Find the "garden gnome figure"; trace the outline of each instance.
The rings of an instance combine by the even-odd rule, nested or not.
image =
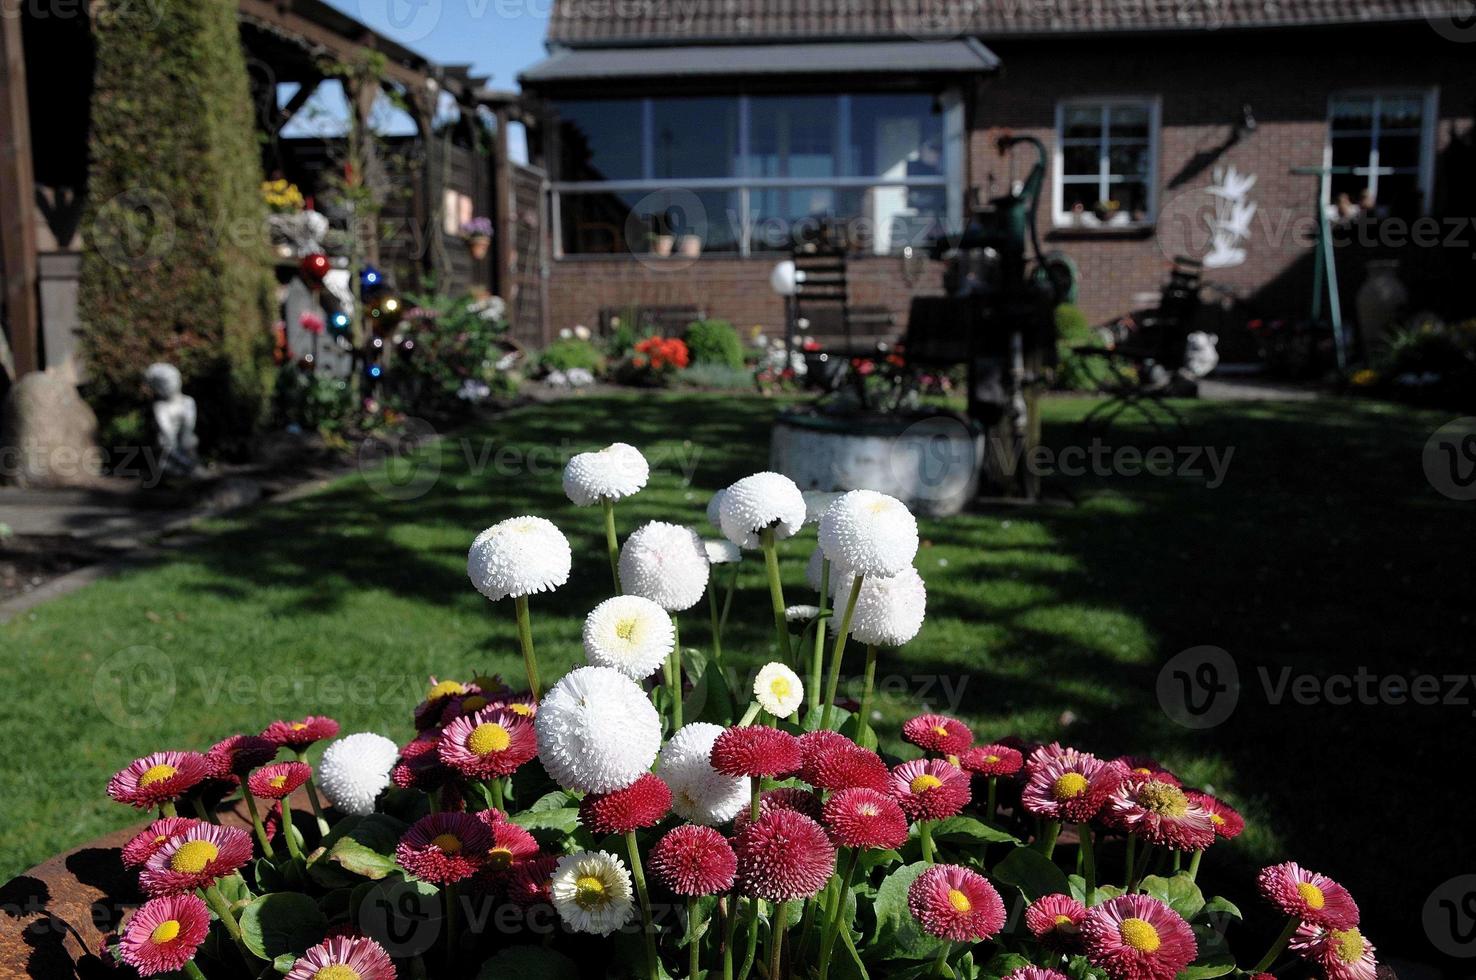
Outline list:
[[[156,398],[153,408],[157,447],[164,472],[171,475],[186,476],[194,474],[200,465],[195,454],[198,442],[195,432],[197,413],[196,401],[182,392],[182,375],[175,366],[165,363],[154,363],[147,368],[145,377]]]

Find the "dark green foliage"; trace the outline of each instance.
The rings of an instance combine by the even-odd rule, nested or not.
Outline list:
[[[687,328],[684,338],[689,350],[692,363],[696,365],[718,365],[740,370],[744,365],[742,343],[732,324],[725,320],[703,320],[691,323]]]
[[[100,5],[95,18],[97,61],[90,150],[91,164],[80,299],[90,396],[104,418],[129,411],[147,400],[142,371],[154,360],[176,363],[200,406],[200,433],[206,453],[233,452],[262,418],[270,381],[267,371],[273,303],[260,194],[261,175],[245,63],[240,44],[236,5],[228,0],[173,0],[163,4]]]
[[[589,341],[576,338],[565,338],[552,342],[537,356],[541,369],[548,371],[566,371],[577,368],[584,369],[596,374],[600,373],[605,365],[605,359],[598,349]]]
[[[1080,308],[1072,304],[1062,304],[1055,309],[1055,320],[1057,339],[1058,365],[1056,371],[1056,387],[1065,390],[1092,390],[1096,387],[1087,358],[1072,352],[1072,348],[1094,344],[1090,323]]]

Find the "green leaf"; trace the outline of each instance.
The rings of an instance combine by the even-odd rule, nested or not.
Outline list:
[[[988,977],[1002,977],[1022,967],[1031,965],[1030,959],[1015,953],[1002,953],[992,957],[981,969],[981,975]]]
[[[1227,974],[1236,969],[1235,958],[1229,952],[1221,952],[1203,958],[1181,971],[1177,976],[1176,980],[1207,980]]]
[[[924,933],[912,915],[907,904],[907,894],[914,880],[931,866],[924,862],[917,862],[900,868],[888,875],[878,890],[873,908],[876,920],[875,930],[867,952],[878,958],[924,959],[936,955],[941,947],[941,941]]]
[[[249,903],[241,915],[240,926],[245,943],[252,953],[269,962],[289,953],[299,957],[310,947],[321,941],[328,928],[327,920],[312,899],[300,893],[282,892],[260,897]]]
[[[990,826],[974,818],[959,816],[940,821],[932,827],[933,841],[959,844],[978,843],[1010,843],[1019,845],[1020,841],[1014,836]]]
[[[579,974],[575,962],[567,956],[559,952],[539,946],[515,946],[503,949],[484,963],[477,975],[477,980],[504,980],[509,977],[543,980],[578,980]]]
[[[382,879],[394,871],[397,866],[394,856],[380,853],[352,838],[344,838],[334,844],[328,855],[328,859],[348,872],[373,880]],[[334,881],[328,873],[328,868],[314,876],[324,884],[340,884],[343,882]]]
[[[285,974],[289,972],[295,964],[298,957],[291,953],[287,953],[279,956],[274,959],[272,965],[273,969],[280,973]]]
[[[994,866],[991,873],[997,880],[1018,887],[1028,900],[1033,901],[1045,895],[1055,893],[1070,894],[1070,885],[1064,872],[1048,858],[1031,848],[1022,846],[1016,848]]]
[[[528,830],[542,829],[555,830],[566,834],[575,832],[579,825],[579,811],[577,807],[565,807],[560,809],[538,811],[530,810],[510,816],[510,821]]]
[[[1150,876],[1144,878],[1140,884],[1144,893],[1165,903],[1187,921],[1193,919],[1206,904],[1201,891],[1184,871],[1170,877]]]
[[[1243,915],[1240,909],[1231,901],[1221,896],[1216,896],[1209,899],[1199,913],[1198,917],[1218,926],[1232,919],[1236,921],[1243,921]]]

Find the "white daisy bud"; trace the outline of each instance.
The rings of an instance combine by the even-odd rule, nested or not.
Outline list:
[[[583,643],[586,656],[590,664],[615,669],[636,681],[643,680],[657,670],[666,660],[675,645],[675,631],[670,615],[655,602],[637,595],[621,595],[604,601],[588,614],[583,627]]]
[[[712,746],[725,729],[715,724],[699,722],[684,726],[671,737],[661,751],[657,773],[667,784],[673,795],[673,810],[679,817],[692,823],[713,826],[729,822],[751,801],[750,779],[729,776],[714,771],[710,762]]]
[[[803,497],[796,484],[788,477],[772,472],[762,472],[740,479],[724,492],[719,507],[719,520],[724,536],[739,547],[752,549],[760,547],[760,531],[773,527],[775,540],[782,540],[796,534],[804,524],[806,509]]]
[[[325,748],[318,768],[318,784],[334,808],[345,814],[365,816],[374,811],[376,798],[390,783],[390,775],[399,755],[399,749],[393,741],[375,733],[365,732],[348,735],[333,742]]]
[[[846,568],[853,574],[882,577],[896,575],[911,564],[920,545],[916,519],[902,502],[890,496],[868,490],[855,490],[842,495],[823,514],[819,523],[819,544],[834,566]]]
[[[710,569],[706,550],[696,532],[687,527],[663,522],[651,522],[634,531],[622,545],[618,565],[620,580],[626,592],[650,599],[669,612],[679,612],[690,608],[700,601],[706,590]]]
[[[813,490],[806,490],[801,493],[806,506],[805,525],[817,524],[824,512],[843,493],[837,492]]]
[[[649,478],[649,465],[639,449],[624,443],[615,443],[599,451],[574,455],[566,465],[563,475],[563,488],[569,499],[577,506],[583,507],[598,504],[603,499],[614,501],[633,495],[645,486]]]
[[[715,492],[710,499],[706,507],[706,516],[709,523],[721,533],[722,529],[720,516],[721,512],[722,501],[726,493],[726,489],[722,489]]]
[[[732,563],[741,561],[741,548],[726,540],[717,540],[703,539],[703,545],[710,564],[714,565]]]
[[[771,662],[760,670],[754,683],[754,696],[762,708],[777,718],[786,718],[793,714],[803,702],[804,690],[801,680],[789,667],[777,662]]]
[[[468,575],[478,591],[491,600],[525,596],[558,588],[568,580],[573,557],[568,541],[555,525],[541,517],[523,516],[501,522],[483,531],[474,541],[468,553]]]
[[[604,793],[626,787],[650,768],[661,746],[661,721],[649,698],[633,680],[611,667],[589,666],[569,672],[546,694],[535,715],[539,757],[550,776],[564,788],[587,793]]]
[[[795,604],[787,607],[785,611],[786,622],[792,623],[801,622],[806,623],[818,617],[820,611],[819,607],[811,604]]]

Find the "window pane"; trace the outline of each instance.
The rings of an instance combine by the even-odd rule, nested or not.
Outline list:
[[[1373,125],[1373,98],[1342,98],[1334,101],[1331,113],[1334,130],[1371,130]]]
[[[1063,139],[1101,139],[1101,128],[1102,115],[1100,106],[1070,105],[1065,108],[1063,114]]]
[[[559,195],[562,241],[564,254],[654,254],[678,250],[683,236],[694,236],[702,243],[702,252],[737,252],[740,224],[739,191],[693,191],[677,190],[654,192],[564,192]]]
[[[562,164],[561,179],[571,181],[616,180],[640,179],[642,175],[641,142],[641,103],[637,100],[589,100],[557,103],[556,110],[561,120],[560,131]]]
[[[1130,138],[1147,139],[1149,135],[1149,111],[1147,105],[1114,105],[1110,110],[1110,135],[1114,138]]]
[[[1068,145],[1063,148],[1063,167],[1065,176],[1090,176],[1095,177],[1100,175],[1100,148],[1096,146]]]
[[[1332,164],[1334,168],[1358,167],[1363,168],[1368,167],[1372,150],[1372,138],[1365,136],[1334,137],[1332,141]]]
[[[1413,174],[1379,176],[1376,210],[1380,216],[1394,215],[1399,217],[1410,218],[1418,216],[1423,209],[1423,197],[1420,190],[1418,178]]]
[[[1065,212],[1090,212],[1099,201],[1100,196],[1097,183],[1091,184],[1069,184],[1063,185],[1063,207]]]
[[[1381,127],[1386,130],[1395,129],[1412,129],[1417,130],[1421,127],[1423,118],[1423,98],[1409,96],[1407,97],[1385,97],[1380,100],[1380,113]]]
[[[657,179],[674,178],[718,178],[738,175],[738,102],[736,98],[681,98],[654,100],[652,108],[653,177]]]
[[[1380,167],[1419,169],[1421,156],[1421,137],[1414,135],[1383,136],[1379,143]]]
[[[879,176],[893,179],[911,177],[937,177],[943,174],[943,130],[941,113],[934,111],[934,98],[929,95],[859,95],[851,97],[850,140],[842,172],[848,176]]]
[[[1115,176],[1145,177],[1148,173],[1149,149],[1147,143],[1123,145],[1115,143],[1109,147],[1108,153],[1110,172]]]
[[[1113,184],[1111,188],[1112,199],[1119,204],[1118,214],[1127,216],[1130,220],[1139,221],[1145,219],[1148,205],[1148,186],[1140,180]]]
[[[749,174],[753,176],[806,178],[840,176],[837,134],[839,99],[835,96],[781,97],[755,97],[751,102]]]
[[[1365,199],[1368,191],[1370,178],[1365,174],[1335,174],[1331,179],[1331,197],[1333,203],[1337,203],[1341,198],[1346,197],[1348,203],[1352,205],[1364,206],[1369,203]]]
[[[754,218],[750,239],[752,251],[785,251],[794,245],[817,238],[823,229],[833,238],[847,242],[853,251],[877,254],[898,254],[907,246],[921,247],[929,244],[946,230],[946,194],[943,188],[913,188],[888,186],[860,189],[810,188],[753,190],[749,196]]]

